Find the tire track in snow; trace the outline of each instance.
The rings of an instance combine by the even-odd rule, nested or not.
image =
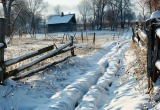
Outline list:
[[[112,83],[114,78],[121,67],[122,66],[120,61],[122,60],[120,56],[122,55],[124,47],[123,49],[122,46],[129,41],[126,41],[122,43],[116,47],[113,48],[111,52],[107,54],[104,58],[102,58],[100,63],[102,63],[107,60],[108,60],[109,66],[104,73],[102,77],[100,77],[95,85],[91,86],[89,90],[83,97],[77,108],[74,110],[99,110],[103,105],[104,107],[103,100],[104,96],[105,98],[105,94],[107,94],[107,89],[108,91],[109,87]]]
[[[119,50],[119,46],[122,46],[117,43],[113,43],[111,44],[105,48],[103,49],[105,50],[101,51],[101,59],[99,63],[99,67],[94,70],[90,71],[85,74],[79,79],[74,82],[66,87],[65,89],[59,92],[52,96],[50,100],[47,104],[48,104],[48,106],[44,105],[42,105],[35,109],[36,110],[44,110],[42,109],[49,110],[73,110],[77,107],[79,102],[80,102],[82,98],[88,91],[88,89],[91,87],[92,90],[92,88],[97,88],[96,86],[94,87],[91,86],[96,84],[98,80],[106,70],[109,61],[110,60],[106,59],[106,56],[110,57],[111,56]],[[107,55],[106,52],[109,52]],[[94,56],[95,58],[97,57],[95,56]],[[98,83],[101,84],[101,82]],[[105,56],[103,55],[106,54]],[[110,50],[111,49],[113,50]]]

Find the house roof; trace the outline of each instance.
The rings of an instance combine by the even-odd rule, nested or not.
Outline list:
[[[67,23],[70,21],[70,18],[71,20],[74,15],[75,14],[69,14],[67,15],[62,15],[64,16],[58,15],[52,16],[47,22],[46,24],[54,24]]]

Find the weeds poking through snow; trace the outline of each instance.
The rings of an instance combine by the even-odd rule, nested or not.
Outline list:
[[[132,85],[134,89],[143,95],[146,93],[144,91],[145,87],[146,87],[144,82],[147,82],[147,75],[146,77],[147,71],[147,53],[146,49],[141,49],[138,45],[133,43],[133,42],[130,43],[130,47],[129,51],[132,51],[133,55],[132,53],[133,57],[134,55],[136,56],[134,61],[130,62],[128,67],[126,71],[124,76],[121,79],[121,81],[126,81],[129,77],[133,77],[135,80],[137,84],[137,87],[136,87],[133,85]],[[142,109],[144,110],[148,110],[152,108],[154,108],[154,110],[158,110],[157,108],[157,104],[159,104],[160,98],[160,91],[159,91],[154,94],[153,91],[150,91],[149,96],[148,103],[142,104]]]
[[[129,51],[133,51],[133,56],[134,54],[136,55],[136,59],[134,61],[130,62],[128,67],[125,73],[123,80],[126,79],[127,81],[127,78],[132,77],[135,79],[138,85],[138,87],[135,87],[133,86],[134,89],[139,91],[140,93],[144,95],[144,82],[146,79],[147,67],[146,63],[147,65],[146,53],[148,53],[144,50],[145,49],[141,50],[138,45],[132,42],[130,43],[130,47]]]

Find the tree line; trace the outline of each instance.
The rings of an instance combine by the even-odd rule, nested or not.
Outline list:
[[[12,40],[14,32],[15,33],[19,33],[20,36],[23,32],[28,33],[33,37],[35,34],[37,30],[38,32],[39,24],[43,22],[42,13],[47,6],[47,2],[46,4],[43,0],[1,0],[1,1],[3,8],[4,16],[6,20],[6,36],[11,38]]]
[[[79,3],[78,8],[79,12],[81,16],[80,17],[80,18],[83,23],[83,29],[86,30],[87,26],[87,24],[91,24],[92,29],[100,30],[103,28],[105,28],[107,22],[111,30],[115,30],[119,27],[123,29],[125,28],[125,26],[129,27],[130,21],[134,19],[139,19],[137,18],[136,17],[136,13],[139,13],[139,18],[143,19],[144,21],[147,17],[147,15],[149,15],[154,11],[156,11],[160,9],[160,1],[158,0],[132,0],[134,1],[128,0],[83,0]]]
[[[78,9],[81,16],[81,20],[83,21],[84,30],[86,30],[86,25],[88,21],[91,25],[93,30],[94,29],[100,30],[104,27],[104,23],[107,22],[108,22],[109,26],[110,26],[111,30],[114,30],[120,25],[121,28],[124,28],[126,22],[130,22],[135,17],[135,13],[132,11],[131,6],[131,1],[129,0],[82,0],[78,6]]]

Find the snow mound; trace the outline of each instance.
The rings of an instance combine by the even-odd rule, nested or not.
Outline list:
[[[122,52],[120,48],[119,50],[119,45],[118,45],[113,49],[112,50],[112,51],[105,56],[106,57],[102,59],[100,63],[101,64],[103,60],[109,57],[111,59],[115,59],[113,60],[109,60],[108,64],[109,66],[104,73],[102,77],[99,78],[96,84],[96,85],[91,86],[89,90],[83,97],[81,101],[76,109],[77,110],[86,110],[90,109],[99,110],[100,108],[101,102],[102,104],[103,99],[107,93],[107,92],[113,81],[115,76],[117,75],[117,73],[121,67],[122,66],[120,60],[122,54],[121,54]],[[123,42],[124,43],[120,44],[121,48],[126,42]],[[112,56],[110,56],[111,54],[112,52]],[[123,48],[121,49],[126,49],[124,48]]]

